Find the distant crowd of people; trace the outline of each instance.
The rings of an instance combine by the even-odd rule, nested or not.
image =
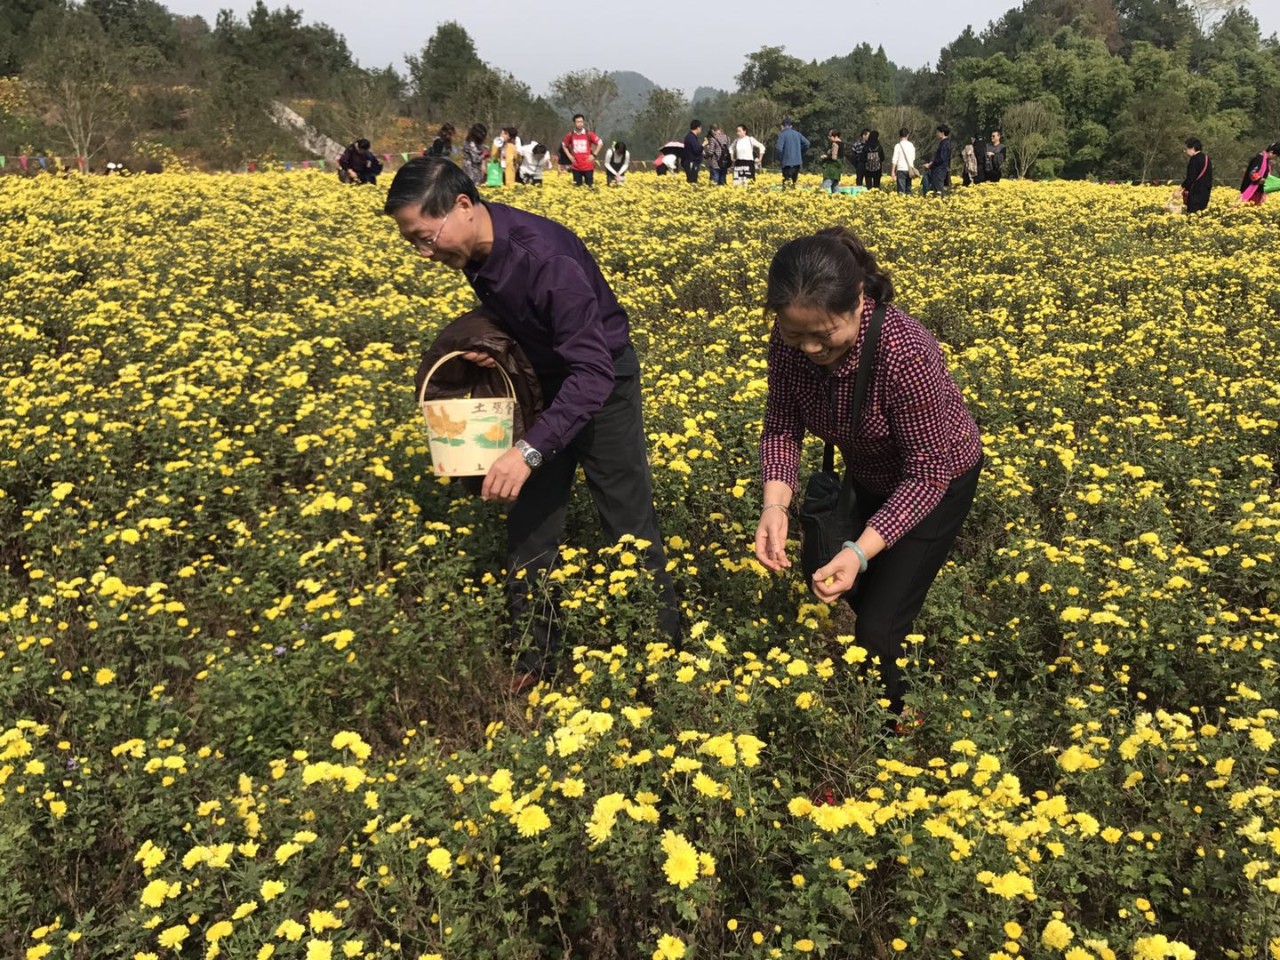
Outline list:
[[[953,189],[952,168],[957,152],[950,126],[938,123],[934,131],[936,141],[930,160],[917,165],[917,148],[907,127],[902,127],[891,149],[881,141],[879,130],[864,127],[853,141],[847,143],[839,129],[830,129],[817,161],[822,178],[820,190],[831,193],[839,192],[848,166],[854,168],[855,186],[843,192],[879,189],[887,166],[892,187],[899,193],[911,194],[918,180],[921,195],[945,196]],[[737,124],[731,138],[717,122],[706,127],[695,117],[683,139],[673,139],[660,146],[651,168],[660,176],[683,172],[689,183],[699,182],[705,166],[710,185],[748,185],[762,172],[766,148],[746,124]],[[544,174],[554,166],[551,148],[534,140],[523,142],[516,126],[503,127],[491,141],[484,123],[472,124],[461,146],[461,166],[477,186],[542,185]],[[571,172],[575,186],[593,187],[596,168],[602,165],[608,187],[622,186],[633,163],[628,144],[617,140],[607,148],[580,112],[556,149],[555,160],[562,172]],[[1003,179],[1007,147],[1000,129],[965,141],[958,151],[960,184],[967,187]],[[1188,160],[1185,179],[1175,189],[1171,201],[1193,214],[1207,208],[1213,184],[1213,166],[1199,138],[1191,137],[1184,142]],[[1280,188],[1280,143],[1273,143],[1253,157],[1243,175],[1239,201],[1261,205],[1267,194]],[[812,142],[784,116],[773,149],[773,158],[781,170],[781,187],[794,188]],[[375,183],[383,165],[363,137],[349,145],[338,160],[340,180],[350,183]],[[422,155],[453,158],[455,127],[447,122]]]
[[[626,142],[615,141],[605,148],[603,139],[589,127],[584,114],[574,114],[573,125],[556,147],[555,161],[548,146],[532,140],[524,142],[515,126],[502,127],[491,141],[484,123],[472,124],[458,152],[454,146],[455,126],[443,123],[433,141],[421,155],[453,158],[460,151],[460,164],[477,186],[541,185],[545,174],[556,162],[562,172],[571,172],[575,186],[593,187],[597,166],[604,170],[608,187],[623,185],[634,161]],[[745,123],[736,125],[732,138],[719,124],[713,123],[704,131],[702,120],[693,119],[683,139],[669,141],[660,147],[651,165],[658,176],[683,172],[689,183],[699,182],[704,166],[711,185],[744,185],[755,180],[763,169],[766,147]],[[846,145],[839,130],[831,129],[819,161],[823,191],[837,192],[848,164],[854,168],[856,188],[880,189],[887,153],[877,131],[865,127],[854,141]],[[947,193],[951,185],[950,169],[953,150],[949,127],[938,126],[938,146],[923,175],[916,167],[916,150],[907,128],[903,128],[888,160],[889,172],[898,191],[909,193],[915,180],[922,180],[922,193]],[[999,131],[993,131],[990,142],[979,138],[963,147],[962,182],[967,185],[1000,179],[1006,153]],[[781,168],[783,188],[794,188],[811,141],[796,129],[790,118],[783,118],[774,146],[774,157]],[[383,167],[366,138],[352,142],[338,159],[339,179],[351,183],[375,183]]]

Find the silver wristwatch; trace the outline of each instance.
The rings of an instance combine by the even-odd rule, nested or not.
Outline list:
[[[543,461],[543,457],[541,453],[526,442],[525,440],[521,439],[515,445],[520,452],[525,463],[532,469],[536,469],[542,465]]]

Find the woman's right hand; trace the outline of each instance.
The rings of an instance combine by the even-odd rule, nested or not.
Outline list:
[[[763,510],[758,525],[755,538],[755,553],[757,560],[767,568],[775,572],[779,572],[791,568],[791,563],[786,554],[786,545],[788,526],[788,510],[770,507]]]

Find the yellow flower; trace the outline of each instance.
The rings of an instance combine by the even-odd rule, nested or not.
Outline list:
[[[346,749],[360,760],[366,760],[371,755],[371,747],[363,741],[359,734],[352,731],[341,731],[332,738],[331,747],[336,750]]]
[[[517,813],[514,819],[514,823],[520,836],[525,837],[535,836],[550,827],[551,821],[542,807],[537,804],[528,804]]]
[[[693,782],[693,787],[698,793],[708,797],[719,798],[723,789],[721,785],[715,780],[703,772],[698,772],[695,776]]]
[[[978,874],[978,880],[986,885],[987,891],[1007,899],[1022,897],[1026,899],[1034,899],[1034,886],[1031,879],[1015,871],[1010,871],[998,876],[988,872]]]
[[[95,683],[100,686],[104,686],[113,682],[117,675],[111,670],[105,667],[97,670],[94,676]]]
[[[794,946],[795,950],[802,953],[809,953],[815,949],[815,944],[813,940],[807,938],[803,938],[795,941]]]
[[[788,802],[788,810],[793,816],[800,817],[806,816],[813,811],[814,807],[813,803],[806,797],[795,797]]]
[[[274,854],[274,858],[278,864],[283,865],[292,857],[304,849],[302,844],[290,841],[282,844],[277,848]]]
[[[699,863],[697,851],[687,839],[671,830],[666,830],[660,845],[667,856],[662,868],[668,882],[683,890],[695,882],[699,873]]]
[[[308,916],[309,926],[312,932],[319,933],[333,929],[341,928],[341,921],[330,910],[312,910]]]
[[[176,883],[171,884],[164,880],[156,879],[151,881],[144,887],[140,896],[140,901],[143,906],[155,909],[163,905],[166,898],[178,896],[180,889],[180,885]]]
[[[165,850],[155,845],[150,839],[143,843],[133,860],[142,865],[144,873],[148,874],[165,859]]]
[[[842,655],[842,659],[851,666],[865,662],[869,655],[867,649],[855,645],[851,645],[847,647]]]
[[[589,837],[594,845],[598,845],[608,839],[611,834],[618,815],[626,805],[626,797],[620,793],[611,793],[598,798],[595,803],[592,814],[586,828]]]
[[[332,942],[325,940],[317,940],[313,939],[308,942],[305,956],[307,960],[332,960],[333,954],[333,946]]]
[[[1073,930],[1060,920],[1055,918],[1048,921],[1041,934],[1041,939],[1044,944],[1052,949],[1061,950],[1074,938]]]
[[[670,935],[663,935],[658,939],[657,946],[652,955],[653,960],[680,960],[686,955],[686,945],[683,940],[678,937]]]
[[[453,860],[451,853],[443,847],[435,847],[429,851],[426,858],[428,866],[444,878],[452,874]]]
[[[222,920],[211,925],[205,932],[205,938],[207,942],[214,943],[230,935],[233,931],[233,927],[231,922],[226,920]]]
[[[281,894],[286,890],[287,886],[284,882],[276,880],[264,880],[260,888],[260,893],[264,901],[270,901]]]
[[[173,950],[180,950],[183,943],[191,933],[186,925],[173,925],[158,933],[157,941],[161,947]]]

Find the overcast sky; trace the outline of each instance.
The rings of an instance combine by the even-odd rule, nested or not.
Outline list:
[[[445,5],[437,0],[366,2],[346,0],[266,0],[269,7],[293,6],[309,21],[325,22],[344,35],[356,59],[369,68],[392,65],[404,73],[403,55],[419,51],[441,21],[456,20],[468,30],[483,61],[514,74],[542,94],[551,80],[564,72],[592,67],[640,72],[659,85],[681,89],[689,96],[699,85],[731,89],[747,55],[766,45],[783,45],[788,53],[806,60],[842,55],[861,42],[884,46],[889,59],[902,66],[919,67],[935,61],[940,50],[971,23],[977,32],[1021,0],[861,0],[851,4],[811,2],[792,5],[785,0],[690,0],[595,3],[582,0],[486,0]],[[219,8],[230,8],[243,17],[254,0],[161,0],[175,13],[203,15],[212,26]],[[1280,31],[1280,0],[1253,0],[1247,5],[1260,22],[1265,36]]]

